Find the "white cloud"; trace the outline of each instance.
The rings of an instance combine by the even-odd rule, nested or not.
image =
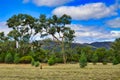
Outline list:
[[[117,7],[120,8],[120,0],[115,0],[116,4]]]
[[[10,33],[8,32],[12,30],[9,28],[8,27],[6,24],[6,22],[0,22],[0,32],[4,32],[6,34]]]
[[[88,4],[76,6],[64,6],[58,7],[55,9],[54,9],[52,13],[57,15],[60,16],[64,14],[66,14],[70,15],[73,19],[78,20],[83,20],[94,19],[98,19],[110,16],[117,15],[116,11],[115,13],[116,7],[115,5],[108,6],[110,7],[107,6],[103,3],[90,3]]]
[[[67,3],[72,1],[74,0],[32,0],[34,4],[36,4],[38,6],[49,6],[50,7],[55,6],[59,6]]]
[[[113,28],[120,28],[120,17],[116,18],[112,20],[110,20],[106,22],[108,26],[112,27]]]
[[[86,26],[73,24],[69,26],[71,27],[71,29],[75,30],[75,34],[76,38],[75,37],[75,42],[84,43],[89,43],[99,41],[113,41],[115,39],[120,37],[120,31],[107,31],[101,28],[100,28],[93,26]]]

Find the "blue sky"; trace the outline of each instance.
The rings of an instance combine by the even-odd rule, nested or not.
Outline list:
[[[12,29],[8,29],[6,25],[6,20],[10,18],[12,15],[22,13],[29,14],[35,17],[39,17],[40,14],[45,14],[48,16],[55,14],[59,16],[66,14],[70,15],[72,17],[72,21],[71,25],[69,25],[71,28],[75,30],[75,36],[76,34],[75,41],[73,42],[85,43],[89,43],[99,41],[99,42],[104,41],[114,41],[115,38],[119,38],[120,36],[120,0],[1,0],[0,5],[0,32],[4,31],[6,34]]]

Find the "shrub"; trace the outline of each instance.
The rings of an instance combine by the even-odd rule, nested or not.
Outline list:
[[[46,59],[46,51],[42,49],[39,49],[34,52],[30,52],[29,55],[33,57],[35,61],[46,62],[47,62]]]
[[[19,63],[20,58],[18,54],[16,53],[14,56],[14,63],[17,64]]]
[[[5,53],[1,53],[0,56],[0,63],[3,63],[5,59]]]
[[[86,66],[87,66],[87,59],[85,53],[82,53],[79,60],[80,67],[83,68]]]
[[[5,57],[5,63],[13,63],[13,59],[14,61],[12,54],[11,53],[7,53]]]
[[[40,65],[39,61],[36,61],[34,65],[36,67],[38,67]]]
[[[108,60],[106,59],[108,58],[104,58],[102,63],[103,65],[107,65]]]
[[[35,63],[34,59],[32,59],[31,64],[33,67],[35,64]]]
[[[103,65],[107,65],[107,62],[103,61],[102,63]]]
[[[22,56],[24,57],[20,58],[20,63],[32,63],[30,62],[34,59],[30,56]]]
[[[63,63],[63,59],[61,58],[56,58],[55,61],[55,63]]]
[[[119,64],[118,59],[117,61],[116,57],[113,57],[113,59],[112,64],[115,65]]]
[[[98,56],[95,52],[92,56],[92,61],[94,65],[97,63],[98,59]]]
[[[51,56],[53,57],[49,58],[48,63],[50,65],[54,65],[55,63],[55,57]]]

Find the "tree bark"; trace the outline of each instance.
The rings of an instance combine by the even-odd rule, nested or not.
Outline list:
[[[64,64],[66,64],[66,58],[64,46],[64,42],[62,40],[62,52]]]
[[[16,48],[19,48],[19,44],[17,40],[16,43]]]

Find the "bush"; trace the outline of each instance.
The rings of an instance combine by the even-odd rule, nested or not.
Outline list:
[[[39,61],[36,61],[34,65],[35,67],[39,67],[40,64]]]
[[[56,58],[55,61],[55,63],[63,63],[63,59],[61,58]]]
[[[107,65],[108,60],[106,59],[108,58],[104,58],[102,63],[103,65]]]
[[[17,64],[19,63],[20,58],[18,54],[16,53],[14,56],[14,63]]]
[[[30,52],[29,55],[33,57],[35,61],[46,62],[47,62],[46,59],[46,51],[42,49],[38,49],[40,50],[36,50],[35,52]]]
[[[117,61],[116,57],[113,57],[113,59],[112,64],[115,65],[119,64],[118,59]]]
[[[54,65],[55,63],[55,57],[51,56],[53,57],[49,58],[48,63],[50,65]]]
[[[34,59],[30,56],[22,56],[24,57],[20,58],[20,63],[32,63],[30,62]]]
[[[106,64],[108,63],[103,61],[102,64],[104,65],[108,65]]]
[[[7,53],[5,57],[5,63],[13,63],[13,59],[14,61],[12,54],[11,53]]]
[[[1,53],[0,56],[0,63],[4,63],[5,58],[5,54],[3,53]]]
[[[33,66],[38,67],[40,65],[39,61],[34,61],[34,59],[32,59],[31,64]]]
[[[34,66],[35,64],[34,58],[31,62],[31,65]]]
[[[82,53],[79,60],[80,67],[83,68],[86,66],[87,66],[87,59],[85,53]]]
[[[94,65],[98,62],[98,56],[95,52],[92,56],[92,61]]]

